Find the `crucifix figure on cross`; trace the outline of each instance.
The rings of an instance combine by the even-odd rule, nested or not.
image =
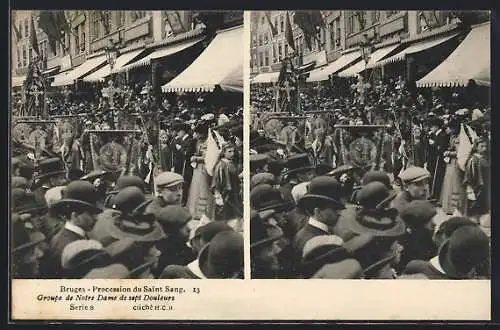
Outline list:
[[[295,87],[291,86],[288,80],[285,80],[284,85],[285,87],[280,88],[285,91],[287,96],[287,101],[290,102],[291,102],[291,99],[290,92],[295,90]]]
[[[110,107],[113,108],[114,108],[114,96],[119,90],[118,88],[114,88],[113,82],[114,81],[110,80],[108,82],[108,87],[102,89],[102,94],[105,98],[107,96],[109,100]]]
[[[38,107],[40,103],[39,104],[39,100],[38,96],[44,94],[44,92],[39,90],[37,85],[33,85],[28,93],[30,95],[34,95],[35,97],[35,106],[37,106]]]

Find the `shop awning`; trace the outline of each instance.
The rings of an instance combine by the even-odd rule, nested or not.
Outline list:
[[[448,58],[447,58],[438,66],[423,78],[416,82],[417,87],[432,87],[436,86],[441,87],[466,86],[471,79],[475,81],[478,85],[490,86],[491,82],[490,41],[490,23],[475,26],[461,43]]]
[[[369,68],[380,67],[387,64],[405,60],[406,56],[412,54],[418,53],[439,45],[449,40],[457,35],[456,33],[445,37],[441,37],[436,39],[422,41],[411,45],[398,53],[394,55],[382,60],[377,62]]]
[[[126,65],[121,68],[117,68],[113,70],[113,73],[125,72],[137,67],[146,66],[151,64],[151,60],[160,58],[168,56],[174,54],[190,47],[196,44],[204,39],[204,37],[182,43],[173,45],[165,46],[156,50],[142,58],[138,60]]]
[[[218,84],[223,90],[237,90],[243,88],[243,79],[242,75],[243,71],[243,52],[242,52],[244,40],[243,35],[243,26],[219,31],[215,37],[208,46],[192,64],[171,81],[162,87],[162,92],[193,91],[213,91]],[[239,85],[228,85],[236,82]]]
[[[388,55],[401,45],[400,44],[396,44],[396,45],[389,46],[378,49],[373,52],[370,56],[370,58],[366,66],[367,69],[373,68],[376,63]]]
[[[57,81],[55,79],[51,86],[63,86],[73,84],[75,80],[76,80],[87,74],[94,69],[99,66],[103,64],[107,60],[105,55],[101,55],[87,60],[82,64],[69,72],[63,80]]]
[[[316,65],[316,61],[312,61],[296,68],[297,71],[306,71],[310,70]]]
[[[363,60],[359,61],[355,64],[340,72],[338,74],[339,77],[345,77],[343,78],[353,77],[357,76],[359,72],[365,70],[366,66],[366,64],[364,60],[362,59]]]
[[[309,76],[306,81],[309,82],[328,80],[329,75],[335,74],[337,72],[341,70],[353,62],[357,60],[361,57],[361,53],[359,51],[356,51],[343,55],[338,59],[325,67],[315,69],[310,72]]]
[[[24,81],[26,78],[26,76],[12,76],[12,87],[19,87],[23,85]]]
[[[121,55],[117,58],[114,66],[113,70],[118,70],[129,63],[143,52],[144,52],[144,49],[140,49],[138,50],[132,51]],[[111,74],[110,64],[106,64],[105,66],[93,73],[83,78],[83,80],[89,82],[104,81],[104,78]]]
[[[277,82],[279,77],[279,72],[268,72],[264,73],[261,73],[257,75],[251,80],[251,84],[260,83],[270,83]]]
[[[65,85],[62,83],[67,80],[70,75],[74,70],[72,69],[62,72],[61,72],[51,77],[48,77],[54,79],[51,85],[52,86],[61,86]]]
[[[53,73],[59,69],[59,66],[56,66],[56,67],[46,70],[41,73],[44,75],[48,75]]]

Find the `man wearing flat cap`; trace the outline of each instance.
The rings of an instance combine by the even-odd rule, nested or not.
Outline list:
[[[410,202],[414,200],[427,200],[429,196],[429,183],[430,175],[429,171],[424,168],[418,167],[409,167],[400,173],[399,177],[403,184],[403,190],[398,193],[392,202],[390,206],[397,209],[401,213]]]
[[[163,172],[157,176],[154,181],[156,186],[158,196],[154,198],[154,199],[146,209],[144,213],[151,213],[157,215],[161,209],[169,205],[181,205],[182,201],[184,182],[184,178],[180,174],[173,172]]]

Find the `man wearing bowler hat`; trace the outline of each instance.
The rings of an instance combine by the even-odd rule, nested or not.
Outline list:
[[[174,129],[177,129],[177,135],[173,142],[173,172],[177,173],[184,177],[182,203],[185,204],[187,197],[187,191],[189,187],[193,173],[193,169],[189,163],[192,156],[194,155],[196,147],[195,143],[189,133],[190,129],[189,124],[185,123],[180,123],[175,125]]]
[[[309,217],[307,223],[299,230],[294,239],[294,248],[297,262],[301,261],[303,249],[308,240],[316,236],[332,234],[332,228],[335,227],[339,217],[339,211],[345,209],[345,205],[341,201],[341,185],[336,179],[326,176],[318,176],[310,181],[308,188],[308,192],[298,201],[298,207],[302,208]]]
[[[49,259],[52,264],[46,278],[61,278],[62,273],[61,258],[65,246],[74,241],[81,239],[88,239],[87,233],[91,231],[97,219],[97,215],[102,211],[97,205],[97,195],[95,187],[87,181],[78,180],[70,183],[62,192],[63,198],[51,206],[52,210],[65,221],[64,227],[52,238],[48,253]]]

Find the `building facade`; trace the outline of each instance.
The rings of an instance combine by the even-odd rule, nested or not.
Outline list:
[[[102,11],[74,10],[63,12],[69,27],[70,33],[65,33],[60,43],[52,50],[48,43],[48,37],[38,26],[39,13],[35,11],[12,11],[11,22],[12,29],[11,50],[12,76],[26,76],[28,66],[33,55],[30,45],[30,21],[33,16],[40,51],[44,61],[44,70],[49,71],[57,69],[62,72],[78,66],[89,58],[103,54],[105,50],[112,43],[121,53],[142,48],[152,48],[168,42],[169,38],[195,29],[202,21],[195,19],[201,12],[189,11]],[[243,24],[243,11],[233,12],[219,12],[220,19],[216,23],[214,28],[231,26]]]
[[[311,51],[306,47],[303,34],[300,28],[292,22],[295,12],[289,11],[295,45],[297,49],[297,64],[306,64],[314,61],[317,67],[325,65],[336,60],[341,56],[343,51],[359,47],[360,43],[368,40],[373,46],[402,43],[425,38],[435,32],[446,32],[456,28],[458,19],[449,11],[340,11],[321,11],[325,25],[318,34],[319,42],[313,42]],[[273,36],[264,11],[252,12],[251,41],[251,73],[255,75],[262,72],[278,71],[280,67],[280,60],[290,52],[284,33],[286,15],[286,11],[273,11],[269,12],[272,22],[278,31],[277,35]]]

